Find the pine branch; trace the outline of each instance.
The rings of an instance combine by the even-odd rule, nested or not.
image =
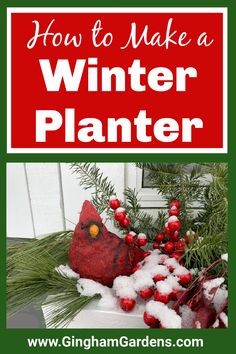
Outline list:
[[[222,234],[215,235],[208,234],[210,235],[204,235],[204,237],[200,237],[196,239],[191,242],[189,247],[186,251],[185,256],[185,265],[190,268],[195,267],[199,269],[207,266],[217,259],[223,254],[227,252],[227,241]]]
[[[100,170],[95,164],[89,163],[74,163],[71,165],[72,173],[79,175],[79,183],[85,190],[92,189],[92,199],[91,201],[100,214],[106,209],[109,204],[109,200],[110,196],[114,194],[115,187],[108,179],[108,177],[104,177],[102,172]]]
[[[19,244],[9,248],[8,253],[7,284],[7,307],[9,316],[17,312],[32,302],[39,301],[42,296],[53,295],[56,303],[59,307],[59,300],[63,300],[68,304],[68,308],[62,309],[59,311],[51,313],[51,324],[59,325],[66,323],[74,317],[92,298],[80,296],[77,291],[76,286],[76,280],[63,277],[54,269],[60,265],[68,262],[68,248],[71,240],[72,232],[67,232],[59,232],[48,236],[39,240],[34,240],[28,243]],[[50,302],[50,298],[46,301]]]

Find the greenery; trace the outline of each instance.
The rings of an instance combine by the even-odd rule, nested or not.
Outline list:
[[[216,265],[209,270],[214,277],[223,275],[227,277],[226,262],[215,262],[222,254],[227,252],[227,221],[228,217],[227,182],[228,175],[227,164],[223,163],[195,164],[138,163],[138,167],[146,171],[147,177],[154,193],[160,193],[166,198],[166,208],[170,201],[176,198],[181,201],[181,212],[180,216],[182,235],[189,229],[196,231],[196,237],[190,236],[190,243],[184,255],[185,265],[190,268],[195,267],[199,269],[206,268],[211,264]],[[18,243],[8,248],[7,261],[7,299],[8,315],[15,313],[32,302],[48,296],[44,303],[47,307],[48,325],[54,327],[67,325],[85,305],[94,298],[82,296],[78,293],[76,286],[76,280],[67,278],[58,273],[55,268],[68,262],[68,250],[72,236],[72,231],[57,232],[40,239],[35,239],[29,242]],[[86,189],[91,189],[92,196],[91,201],[100,213],[105,211],[118,229],[118,224],[114,219],[114,211],[109,208],[109,197],[115,193],[115,185],[105,177],[96,164],[86,163],[74,163],[71,167],[72,171],[78,178],[80,185]],[[167,210],[157,211],[155,218],[142,210],[137,190],[126,188],[124,192],[124,200],[121,205],[126,208],[131,222],[130,229],[136,232],[144,232],[149,236],[150,246],[157,232],[163,231],[164,225],[168,217]],[[201,211],[194,215],[192,204],[197,199]],[[206,176],[210,178],[206,184]]]
[[[55,327],[67,325],[84,306],[91,301],[91,297],[80,296],[76,288],[76,280],[71,279],[64,277],[57,272],[55,268],[62,264],[66,263],[68,260],[67,254],[72,235],[72,231],[65,231],[52,234],[39,240],[34,240],[27,243],[22,243],[9,247],[7,261],[7,308],[9,316],[15,313],[34,301],[40,301],[43,296],[48,296],[44,304],[48,306],[48,324]]]
[[[181,222],[181,236],[185,235],[186,231],[190,229],[195,231],[198,237],[194,238],[190,237],[190,245],[185,254],[185,258],[186,266],[199,268],[207,266],[219,258],[221,254],[227,252],[227,211],[228,207],[227,194],[227,180],[228,172],[226,163],[189,163],[185,164],[179,163],[138,163],[136,166],[146,171],[148,181],[153,189],[153,193],[160,194],[166,198],[166,208],[170,201],[176,198],[181,201],[181,213],[179,218]],[[109,199],[112,194],[115,194],[115,185],[105,177],[98,167],[94,164],[88,163],[74,163],[71,167],[73,172],[77,174],[81,186],[87,189],[92,187],[92,199],[91,201],[100,212],[106,211],[107,215],[114,223],[117,228],[119,228],[118,224],[114,219],[114,213],[109,207]],[[150,242],[153,242],[155,234],[163,230],[166,221],[168,217],[166,210],[156,212],[156,217],[152,217],[141,209],[138,192],[127,187],[124,192],[124,203],[121,205],[126,208],[128,214],[131,221],[131,230],[138,232],[145,232],[148,236]],[[199,213],[194,212],[193,203],[197,201]]]

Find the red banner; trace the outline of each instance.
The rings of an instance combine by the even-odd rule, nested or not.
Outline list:
[[[8,152],[167,152],[227,152],[226,70],[227,52],[226,13],[224,9],[164,9],[160,8],[150,9],[64,9],[8,9],[8,62],[12,64],[8,68]]]

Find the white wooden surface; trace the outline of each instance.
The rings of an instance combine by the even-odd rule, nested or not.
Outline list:
[[[41,235],[60,230],[73,229],[78,220],[80,211],[82,204],[85,199],[90,199],[92,190],[84,190],[80,187],[78,177],[70,171],[70,165],[65,163],[7,163],[7,237],[19,237],[32,238]],[[104,173],[115,185],[117,196],[123,199],[123,191],[126,185],[131,182],[126,178],[128,170],[132,181],[132,167],[130,172],[129,169],[132,164],[116,163],[99,163],[97,164]],[[106,215],[102,215],[107,227],[112,231],[115,231],[111,222],[107,220]]]

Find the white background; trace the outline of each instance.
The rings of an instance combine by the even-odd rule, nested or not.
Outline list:
[[[72,173],[70,169],[70,165],[65,163],[7,163],[7,237],[18,237],[31,238],[60,230],[73,229],[78,220],[81,207],[84,200],[91,198],[91,190],[84,191],[79,184],[79,177]],[[134,164],[130,163],[97,163],[97,165],[112,182],[115,186],[116,193],[119,198],[123,200],[123,194],[124,188],[128,186],[136,189],[139,193],[141,200],[141,204],[151,215],[157,212],[151,207],[163,207],[164,203],[162,199],[155,190],[146,188],[141,189],[141,170],[136,168]],[[115,230],[104,214],[103,219],[110,230]]]

